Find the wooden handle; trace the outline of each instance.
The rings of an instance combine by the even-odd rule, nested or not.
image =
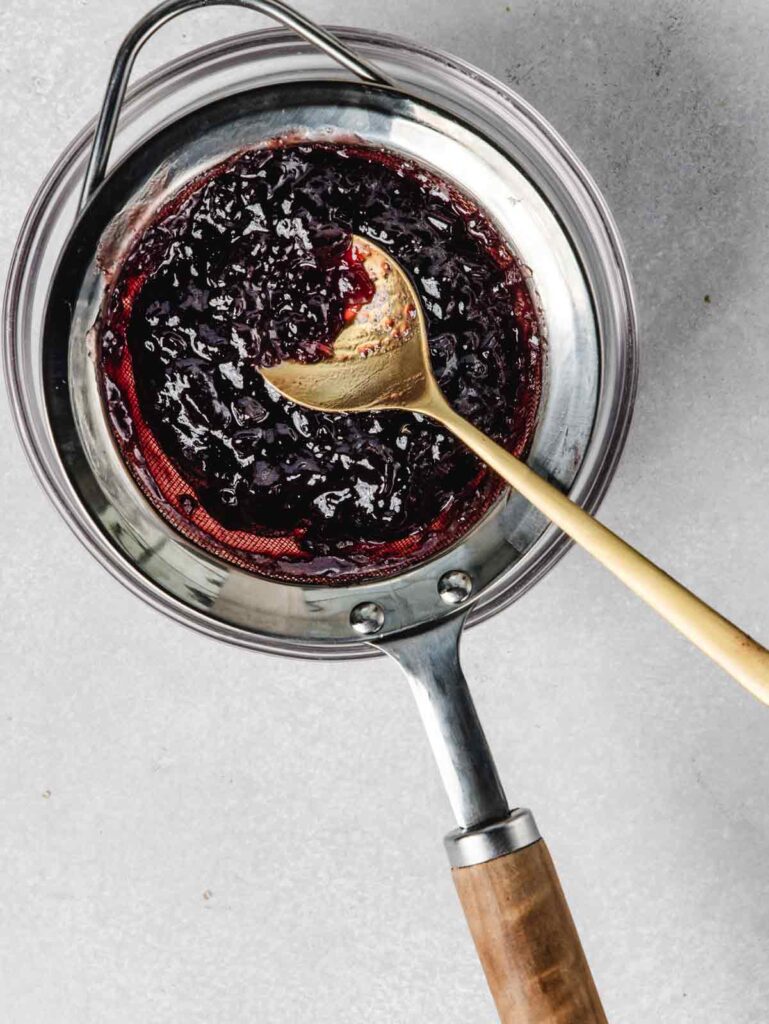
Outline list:
[[[477,865],[452,869],[452,875],[502,1024],[608,1024],[572,918],[546,845],[542,839],[521,850]]]
[[[718,613],[520,461],[452,410],[435,385],[420,404],[418,410],[440,421],[492,468],[545,515],[659,613],[663,617],[763,703],[769,704],[769,651]]]

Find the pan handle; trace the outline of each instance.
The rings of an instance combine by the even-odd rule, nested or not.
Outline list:
[[[132,68],[137,55],[148,39],[164,24],[179,15],[195,8],[227,5],[246,8],[273,18],[328,54],[332,59],[352,72],[364,81],[372,84],[389,85],[390,81],[373,66],[362,60],[332,34],[278,0],[164,0],[136,23],[123,41],[114,60],[93,140],[81,195],[79,210],[83,209],[104,178],[123,100]]]
[[[372,642],[400,664],[411,685],[459,827],[444,840],[452,868],[452,877],[502,1024],[606,1024],[606,1018],[576,928],[547,848],[529,811],[521,808],[511,812],[459,661],[459,643],[465,616],[461,614],[423,632]]]
[[[452,867],[452,877],[492,995],[502,1024],[606,1024],[607,1020],[571,914],[545,841],[538,839],[489,860]],[[496,826],[507,833],[525,833],[537,830],[530,812],[521,809]],[[462,859],[459,850],[462,840],[480,840],[479,834],[450,834],[446,840],[450,855]]]

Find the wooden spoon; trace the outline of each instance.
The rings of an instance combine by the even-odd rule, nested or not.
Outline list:
[[[373,298],[337,336],[330,359],[310,365],[287,361],[261,371],[266,380],[288,398],[310,408],[334,413],[394,409],[423,414],[442,424],[529,501],[761,701],[769,705],[769,652],[499,445],[494,442],[453,410],[439,390],[431,369],[427,331],[421,303],[407,275],[394,258],[368,240],[353,235],[353,242],[376,288]]]

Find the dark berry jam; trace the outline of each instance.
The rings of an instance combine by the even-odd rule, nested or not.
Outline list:
[[[425,308],[433,367],[442,390],[457,411],[516,454],[525,454],[534,428],[541,384],[540,326],[536,306],[522,268],[493,225],[471,200],[428,170],[391,153],[351,144],[275,142],[238,154],[199,177],[171,199],[131,245],[109,293],[99,327],[101,380],[114,435],[124,458],[146,496],[178,530],[210,552],[260,574],[294,580],[343,583],[397,573],[454,543],[483,515],[500,491],[500,482],[442,428],[418,416],[397,413],[333,415],[306,410],[281,397],[261,377],[257,367],[285,359],[323,360],[341,327],[371,298],[372,285],[351,247],[351,233],[366,236],[391,253],[411,276]]]

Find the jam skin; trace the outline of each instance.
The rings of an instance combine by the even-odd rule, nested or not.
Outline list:
[[[409,273],[425,308],[434,373],[453,408],[516,454],[524,454],[534,429],[541,379],[538,314],[519,263],[487,218],[473,203],[434,174],[395,155],[353,144],[277,142],[238,154],[199,178],[171,200],[131,247],[106,302],[99,329],[103,392],[116,440],[144,492],[178,528],[215,553],[262,573],[346,583],[361,577],[397,572],[452,543],[483,514],[499,491],[499,481],[442,428],[418,416],[395,413],[333,415],[306,410],[279,396],[257,369],[288,357],[310,362],[325,358],[340,327],[371,297],[371,283],[349,245],[352,232],[371,239],[391,253]]]

